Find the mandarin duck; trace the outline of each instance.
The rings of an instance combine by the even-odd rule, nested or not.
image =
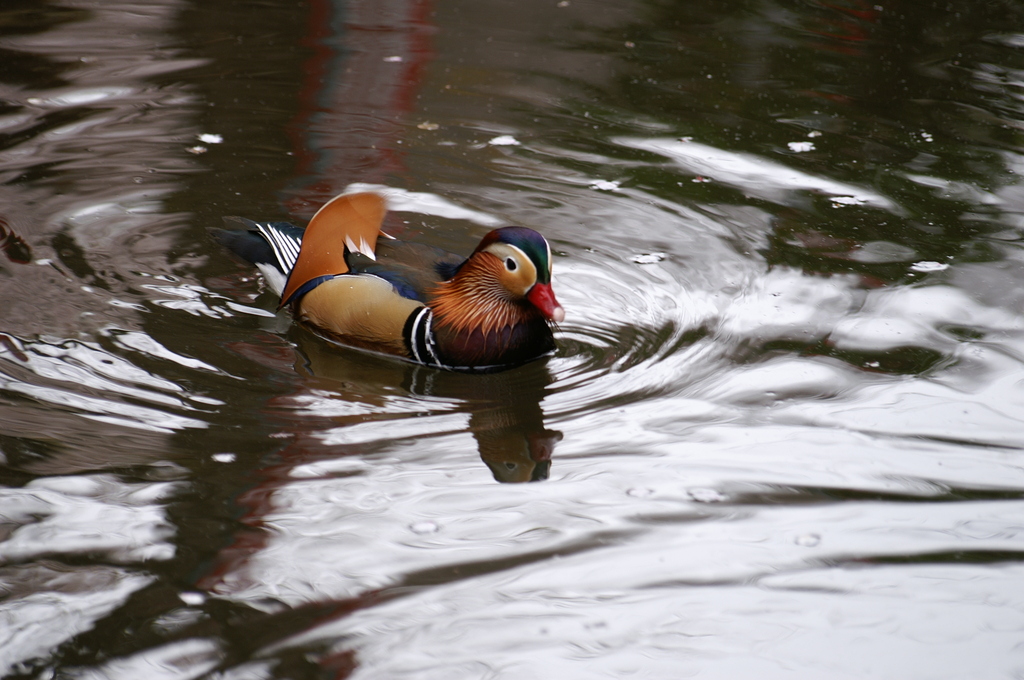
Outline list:
[[[290,307],[296,317],[348,345],[394,355],[433,367],[458,371],[487,372],[510,368],[544,356],[555,349],[552,326],[565,316],[551,288],[551,251],[548,242],[535,230],[511,225],[488,232],[467,259],[425,244],[401,241],[380,230],[386,211],[384,197],[371,192],[337,196],[322,207],[304,229],[282,222],[260,223],[237,217],[224,218],[227,224],[245,229],[215,230],[216,239],[260,270],[270,288],[281,297],[279,308]]]

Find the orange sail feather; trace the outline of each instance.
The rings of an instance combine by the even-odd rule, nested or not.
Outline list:
[[[311,280],[324,276],[338,275],[350,271],[345,259],[346,246],[351,252],[359,252],[373,259],[377,240],[386,210],[384,198],[374,193],[357,193],[338,196],[326,204],[313,216],[303,236],[301,248],[295,265],[289,275],[282,294],[282,306],[286,305],[300,288]]]

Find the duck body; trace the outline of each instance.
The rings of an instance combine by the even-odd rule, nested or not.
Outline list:
[[[271,289],[281,296],[281,307],[289,306],[297,317],[349,345],[386,353],[441,369],[486,372],[510,368],[551,353],[555,348],[552,326],[565,316],[551,289],[551,258],[549,244],[538,232],[522,227],[506,227],[489,232],[468,259],[425,244],[397,240],[380,231],[385,211],[383,198],[375,193],[341,195],[325,205],[304,229],[285,223],[261,223],[235,217],[224,219],[230,225],[245,229],[218,230],[214,236],[224,245],[259,268]]]

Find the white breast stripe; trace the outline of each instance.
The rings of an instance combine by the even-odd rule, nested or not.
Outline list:
[[[443,367],[439,359],[435,350],[433,333],[432,332],[432,313],[428,308],[424,308],[427,312],[426,324],[426,328],[424,336],[425,344],[427,350],[431,356],[432,362],[435,366]]]
[[[420,355],[417,345],[417,334],[419,326],[423,319],[425,314],[429,314],[429,309],[424,306],[416,315],[410,328],[408,343],[414,359],[420,363],[425,363]]]
[[[440,361],[436,348],[435,340],[432,329],[432,311],[426,306],[416,312],[409,326],[407,341],[412,358],[417,362],[429,366],[443,368],[451,368]]]

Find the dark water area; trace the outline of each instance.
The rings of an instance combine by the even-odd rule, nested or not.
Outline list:
[[[260,678],[1024,678],[1024,9],[1016,2],[552,0],[428,2],[424,0],[3,0],[0,16],[0,677],[15,679]],[[566,311],[555,356],[497,375],[449,374],[334,345],[281,313],[257,274],[208,238],[225,214],[303,224],[327,199],[354,186],[381,189],[389,198],[388,231],[466,255],[494,225],[522,224],[544,232],[554,247],[554,288]]]

